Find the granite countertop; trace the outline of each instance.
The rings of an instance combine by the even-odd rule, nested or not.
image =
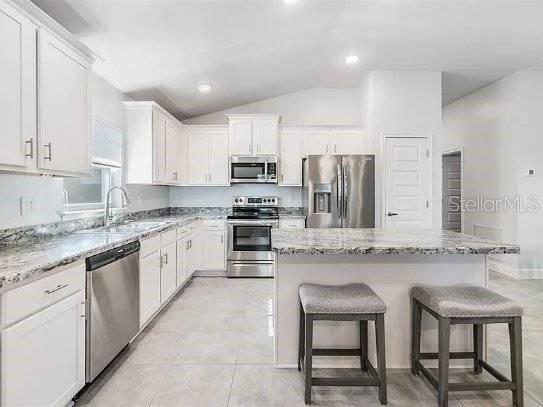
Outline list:
[[[222,214],[217,215],[211,214],[200,215],[196,214],[184,214],[182,215],[171,215],[142,219],[146,222],[168,222],[168,223],[139,232],[123,233],[73,233],[41,240],[31,243],[13,245],[0,247],[0,293],[40,278],[57,267],[77,262],[98,253],[121,246],[127,243],[154,235],[158,233],[189,224],[199,219],[226,219],[226,215]]]
[[[438,254],[516,254],[520,251],[519,246],[513,244],[499,243],[459,233],[441,230],[421,229],[392,230],[380,229],[313,229],[272,229],[272,247],[275,252],[281,255],[306,254],[316,255],[333,254],[347,255],[366,254],[382,255],[407,254],[433,255]]]
[[[302,214],[279,214],[279,219],[290,220],[305,220],[306,218],[306,216]]]

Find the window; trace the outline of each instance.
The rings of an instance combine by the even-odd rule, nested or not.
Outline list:
[[[64,178],[63,183],[63,192],[64,212],[75,212],[104,209],[107,191],[113,186],[117,185],[121,185],[122,177],[121,169],[122,163],[122,153],[121,149],[122,135],[121,129],[108,123],[95,118],[93,121],[93,159],[92,172],[89,177],[79,178]],[[117,206],[117,202],[113,202],[113,206]]]

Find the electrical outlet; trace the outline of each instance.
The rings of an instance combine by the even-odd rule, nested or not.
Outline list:
[[[20,199],[21,211],[21,216],[28,216],[35,215],[39,213],[40,206],[37,198],[35,197],[21,197]]]

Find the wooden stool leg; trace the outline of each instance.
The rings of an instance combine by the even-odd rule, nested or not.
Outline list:
[[[313,319],[311,315],[305,314],[305,363],[304,367],[305,379],[305,404],[311,404],[311,398],[312,376],[312,367],[313,327]]]
[[[416,363],[420,360],[420,350],[421,332],[421,328],[422,308],[419,306],[417,301],[413,299],[412,304],[412,325],[411,329],[412,341],[411,364],[411,370],[414,375],[419,375],[419,370]]]
[[[362,371],[367,371],[368,369],[366,361],[368,354],[368,321],[360,321],[360,351],[361,355],[360,356],[360,365]]]
[[[299,323],[299,332],[298,355],[298,371],[301,371],[301,367],[302,359],[305,353],[304,345],[305,325],[305,316],[302,304],[300,301]]]
[[[386,360],[385,339],[385,335],[384,314],[380,313],[381,314],[376,314],[375,326],[376,338],[377,366],[379,382],[379,399],[381,404],[387,404],[387,394],[386,371]]]
[[[448,405],[449,358],[450,334],[450,319],[439,317],[438,338],[439,375],[438,380],[438,407],[447,407]]]
[[[512,382],[516,384],[517,388],[512,391],[513,401],[513,406],[522,407],[524,398],[523,390],[522,349],[522,328],[521,317],[514,317],[513,322],[508,324],[509,328],[511,371]]]
[[[482,360],[483,355],[483,324],[473,324],[473,332],[474,354],[475,352],[474,361],[474,374],[481,374],[483,370],[479,360]]]

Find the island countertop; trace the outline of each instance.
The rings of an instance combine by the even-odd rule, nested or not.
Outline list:
[[[354,229],[344,228],[320,229],[309,228],[305,229],[272,229],[272,249],[279,255],[296,255],[300,254],[321,255],[337,254],[344,255],[357,255],[361,254],[388,255],[400,254],[405,255],[480,254],[518,254],[520,250],[518,245],[506,243],[500,243],[464,234],[448,231],[433,229],[380,229],[376,228]]]

